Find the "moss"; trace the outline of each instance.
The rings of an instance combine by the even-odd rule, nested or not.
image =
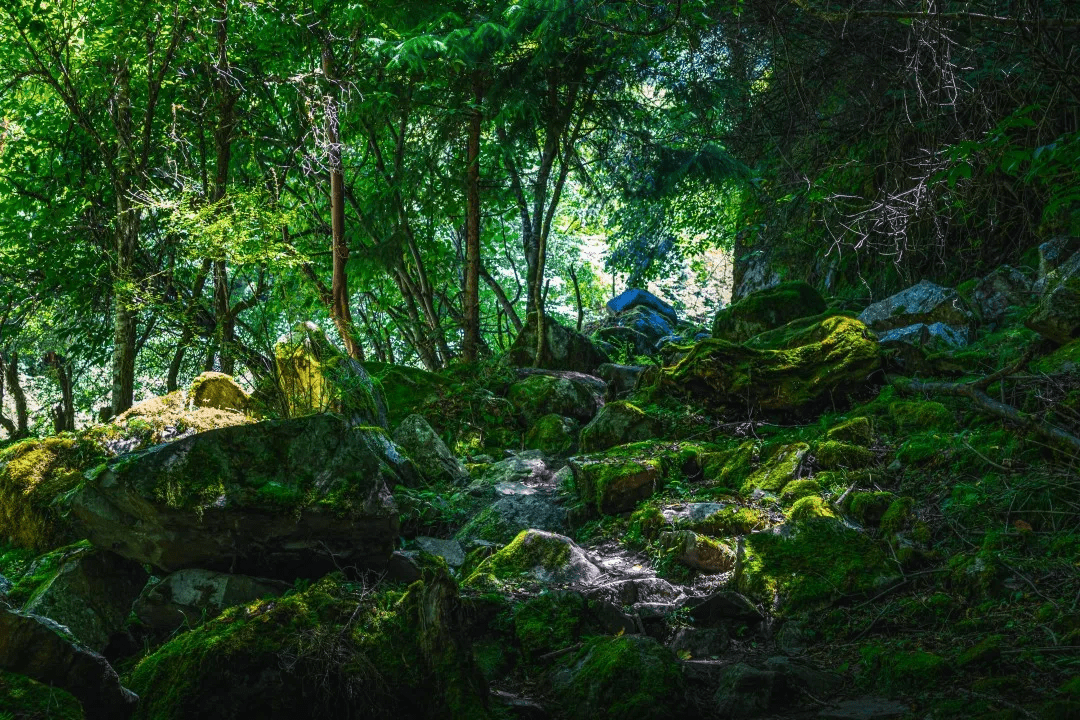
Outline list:
[[[364,362],[363,366],[381,388],[386,399],[388,421],[392,427],[396,426],[400,421],[412,414],[420,412],[432,400],[437,398],[447,388],[451,381],[446,377],[417,368],[378,362]]]
[[[623,635],[615,638],[596,638],[589,640],[569,662],[567,668],[556,676],[555,685],[568,718],[586,720],[602,716],[625,718],[629,720],[648,720],[679,716],[684,682],[677,660],[671,651],[648,637]]]
[[[81,720],[84,716],[79,702],[68,693],[57,688],[49,687],[24,676],[0,670],[0,717],[9,720]]]
[[[811,519],[800,523],[795,533],[787,537],[771,533],[755,533],[744,537],[744,555],[737,572],[737,585],[741,591],[763,602],[772,603],[777,595],[782,601],[781,614],[822,605],[839,596],[869,592],[893,576],[881,547],[861,533],[847,528],[833,519]]]
[[[798,318],[817,315],[826,311],[827,306],[820,294],[805,282],[794,281],[780,284],[771,288],[752,293],[720,311],[714,320],[712,328],[713,337],[733,342],[742,342],[765,331],[782,326]]]
[[[718,537],[726,537],[744,535],[759,529],[767,525],[768,518],[763,512],[752,507],[744,506],[729,505],[713,513],[703,520],[692,525],[691,529],[699,532]]]
[[[934,430],[941,431],[950,431],[955,429],[957,424],[953,413],[941,403],[932,401],[897,401],[889,404],[889,413],[897,429],[902,432]]]
[[[618,401],[605,405],[596,416],[580,432],[580,444],[582,452],[591,453],[602,451],[616,446],[655,439],[661,432],[661,424],[637,406],[627,401]]]
[[[881,527],[884,532],[891,533],[899,532],[906,526],[911,516],[914,505],[914,499],[910,497],[904,497],[895,500],[891,503],[881,519]],[[923,529],[929,530],[924,524]]]
[[[69,558],[88,551],[91,547],[88,541],[83,540],[48,552],[36,558],[19,577],[9,577],[13,582],[13,586],[8,595],[9,601],[16,606],[23,606],[32,599],[39,589],[43,587],[52,579],[63,562]]]
[[[803,461],[809,451],[809,446],[805,443],[796,443],[778,447],[769,458],[744,481],[741,491],[745,494],[749,494],[756,490],[777,494],[781,493],[786,485],[796,478]]]
[[[849,469],[860,469],[865,468],[873,464],[876,458],[873,452],[865,447],[833,440],[828,440],[817,445],[814,454],[818,466],[826,470]]]
[[[873,643],[861,650],[864,679],[874,686],[889,690],[909,690],[913,688],[929,689],[941,684],[952,674],[952,667],[946,659],[938,655],[920,650],[895,651]]]
[[[964,651],[957,659],[957,665],[962,668],[973,666],[987,665],[994,662],[1000,657],[1004,638],[1000,635],[991,635],[984,638],[974,646]]]
[[[834,518],[835,514],[821,498],[816,496],[807,496],[796,501],[792,506],[788,512],[789,519],[796,523],[823,518]]]
[[[535,658],[546,653],[567,648],[577,641],[583,624],[583,617],[587,609],[585,599],[579,593],[545,592],[516,607],[513,614],[514,632],[527,658]]]
[[[848,510],[853,518],[865,526],[876,527],[881,523],[883,517],[895,498],[891,492],[869,492],[859,491],[851,494],[848,501]]]
[[[570,451],[575,444],[574,423],[567,418],[556,414],[548,414],[535,421],[526,432],[524,442],[526,448],[539,450],[549,455],[559,455]]]
[[[591,459],[573,465],[575,486],[582,501],[592,506],[601,514],[611,514],[633,510],[639,502],[651,496],[659,487],[664,475],[662,461],[658,458],[622,459],[616,455]]]
[[[1031,368],[1036,372],[1048,374],[1054,374],[1070,372],[1080,372],[1080,339],[1071,342],[1059,348],[1054,352],[1032,363]]]
[[[733,448],[721,451],[704,454],[700,459],[703,481],[709,485],[735,489],[740,488],[753,469],[753,464],[757,454],[758,444],[753,441],[746,441]]]
[[[640,538],[649,539],[654,539],[665,525],[667,521],[659,507],[650,503],[646,503],[631,515],[629,526],[626,533],[625,538],[633,544]]]
[[[193,406],[198,407],[207,407],[222,410],[232,410],[242,412],[249,408],[249,397],[230,375],[214,372],[204,372],[194,379],[189,390],[188,395]]]
[[[464,582],[464,586],[490,586],[493,580],[496,587],[500,581],[519,578],[537,569],[554,574],[566,565],[571,555],[571,545],[567,539],[554,534],[533,530],[523,530],[509,544],[482,562]]]
[[[841,423],[829,429],[826,434],[827,440],[847,443],[867,447],[873,442],[873,432],[870,420],[866,417],[856,417]]]
[[[789,505],[801,499],[812,496],[818,496],[822,493],[822,488],[818,481],[813,479],[806,479],[802,480],[796,480],[788,483],[781,494],[781,500],[783,504]]]

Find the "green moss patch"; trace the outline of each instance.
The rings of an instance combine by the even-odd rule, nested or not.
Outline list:
[[[876,459],[875,454],[867,448],[854,444],[832,440],[828,440],[817,445],[814,451],[814,456],[817,464],[820,468],[828,470],[849,469],[861,469],[872,465]]]
[[[15,720],[81,720],[84,716],[81,706],[75,698],[63,690],[46,686],[29,678],[0,670],[0,718]]]
[[[817,291],[805,282],[792,281],[750,294],[720,311],[713,322],[712,331],[715,338],[736,342],[742,342],[761,333],[784,325],[798,318],[817,315],[826,311],[827,307],[825,301]]]
[[[770,457],[764,462],[747,478],[742,487],[742,493],[749,494],[756,490],[777,494],[781,493],[787,484],[796,478],[803,461],[809,452],[809,446],[803,442],[781,446],[775,449]]]

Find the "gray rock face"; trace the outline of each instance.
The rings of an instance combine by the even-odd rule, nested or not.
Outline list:
[[[461,540],[480,540],[502,544],[508,543],[523,530],[533,528],[557,533],[566,531],[566,509],[557,502],[554,493],[547,488],[533,488],[517,483],[496,485],[497,500],[472,518],[455,536]]]
[[[113,634],[123,629],[135,600],[145,585],[148,575],[140,564],[107,551],[88,548],[83,548],[65,558],[51,578],[44,583],[24,609],[28,613],[45,617],[65,626],[80,643],[97,652],[104,650]]]
[[[1080,237],[1072,236],[1059,236],[1051,239],[1039,246],[1039,258],[1038,279],[1034,287],[1035,292],[1042,294],[1045,287],[1047,277],[1057,268],[1080,251]]]
[[[394,433],[393,437],[395,442],[412,460],[422,475],[431,482],[457,484],[467,484],[470,479],[467,469],[452,453],[423,417],[415,414],[404,419]]]
[[[659,341],[663,338],[674,334],[676,322],[663,314],[645,306],[636,306],[607,320],[604,328],[598,332],[598,337],[607,342],[618,344],[629,345],[633,354],[646,355],[654,352]]]
[[[1063,345],[1080,335],[1080,251],[1057,268],[1048,274],[1044,280],[1044,290],[1038,306],[1025,323],[1031,329],[1043,336]]]
[[[604,600],[621,607],[634,606],[644,603],[678,604],[685,600],[682,590],[663,579],[654,577],[624,579],[606,583],[590,590],[586,595],[591,599]]]
[[[940,323],[935,323],[928,325],[924,323],[917,324],[882,332],[879,336],[879,341],[882,347],[905,345],[924,348],[935,351],[957,349],[967,345],[969,336],[967,329],[954,327]]]
[[[693,600],[689,603],[691,615],[696,622],[707,625],[730,620],[735,620],[752,623],[761,621],[765,618],[758,608],[746,597],[736,592],[727,590],[721,590],[707,597]]]
[[[868,307],[860,314],[858,319],[879,333],[890,330],[921,324],[931,325],[939,323],[970,332],[974,318],[971,312],[965,308],[955,290],[945,288],[925,280],[916,285]]]
[[[623,401],[617,401],[604,406],[594,419],[582,429],[580,437],[581,451],[588,453],[601,451],[615,446],[657,438],[662,429],[661,424],[634,405]]]
[[[289,583],[269,579],[223,573],[192,568],[178,571],[146,587],[134,603],[133,611],[143,623],[159,633],[169,633],[184,625],[195,625],[205,619],[216,617],[225,609],[237,605],[246,604],[260,598],[280,595],[292,587]]]
[[[1003,265],[980,280],[973,291],[972,298],[975,307],[983,321],[993,323],[1000,322],[1009,308],[1027,305],[1031,298],[1032,292],[1032,282],[1020,271],[1007,265]]]
[[[697,659],[720,656],[728,649],[730,642],[727,632],[721,628],[683,628],[677,632],[671,643],[671,648],[682,656]]]
[[[454,568],[461,567],[465,560],[465,553],[460,543],[455,540],[442,539],[422,536],[416,538],[415,542],[420,549],[432,555],[443,558],[449,566]]]
[[[559,324],[554,318],[548,317],[545,321],[545,353],[536,364],[537,330],[535,316],[531,315],[505,357],[505,361],[512,367],[538,367],[543,369],[572,371],[590,374],[600,365],[611,361],[606,353],[586,337]]]
[[[136,455],[120,457],[83,485],[70,501],[72,523],[95,545],[167,571],[196,567],[278,578],[317,577],[344,563],[380,569],[390,556],[399,531],[398,511],[388,487],[415,483],[416,470],[380,429],[350,428],[345,421],[327,414],[285,421],[273,421],[208,431]]]
[[[0,574],[0,600],[4,600],[12,588],[12,584],[7,578]]]
[[[117,673],[102,656],[79,644],[63,627],[48,619],[33,615],[18,613],[0,605],[0,669],[26,676],[45,684],[62,688],[73,695],[81,703],[86,720],[124,720],[132,716],[138,703],[138,697],[121,686]]]
[[[662,544],[674,550],[677,560],[688,567],[710,574],[728,572],[734,569],[737,555],[732,548],[707,536],[688,531],[661,533],[660,540]]]
[[[647,291],[639,289],[628,289],[606,304],[608,311],[615,315],[623,313],[636,307],[644,307],[664,317],[671,325],[678,324],[678,316],[674,308]]]
[[[608,401],[617,399],[633,391],[641,374],[645,370],[645,366],[635,366],[606,363],[597,368],[597,375],[606,381],[608,387],[607,396]]]
[[[727,668],[721,676],[720,685],[714,696],[715,710],[720,717],[735,718],[748,718],[781,706],[788,700],[789,693],[784,676],[777,672],[768,670],[760,670],[744,663],[738,663]]]
[[[528,423],[549,414],[573,418],[585,424],[592,419],[603,405],[603,397],[607,384],[598,378],[580,373],[564,372],[560,373],[532,373],[510,386],[506,397],[525,418]]]

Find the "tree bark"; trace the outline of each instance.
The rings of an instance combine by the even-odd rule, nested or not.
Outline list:
[[[235,123],[235,109],[237,95],[230,85],[231,70],[228,55],[229,14],[227,2],[222,0],[218,3],[219,15],[216,21],[217,49],[217,60],[212,72],[212,80],[218,100],[218,123],[214,130],[215,150],[215,175],[210,197],[211,203],[219,203],[226,197],[230,172],[232,141]],[[216,338],[221,372],[230,375],[235,373],[235,318],[231,308],[230,291],[226,258],[222,256],[214,260],[213,267]]]
[[[4,377],[0,381],[0,422],[9,434],[9,439],[16,439],[28,436],[28,412],[26,398],[19,381],[18,364],[18,353],[13,351],[6,363],[0,355],[0,371]],[[14,421],[4,417],[2,412],[3,386],[5,382],[14,400],[16,417]]]
[[[44,355],[43,362],[54,371],[61,393],[62,399],[59,407],[54,410],[54,425],[56,432],[75,431],[75,414],[73,400],[73,386],[67,362],[62,356],[50,351]]]
[[[130,93],[130,69],[126,58],[116,58],[116,94],[113,100],[113,121],[117,134],[119,151],[113,181],[117,207],[115,239],[114,299],[115,303],[112,372],[112,410],[115,417],[133,405],[137,311],[135,296],[134,262],[138,244],[141,216],[141,210],[132,202],[131,193],[136,172],[131,144],[133,140],[132,111]]]
[[[463,306],[463,331],[462,358],[467,363],[476,363],[480,341],[480,305],[479,294],[481,218],[480,189],[480,146],[482,130],[482,88],[478,73],[474,78],[474,107],[470,116],[467,153],[467,198],[464,287]]]

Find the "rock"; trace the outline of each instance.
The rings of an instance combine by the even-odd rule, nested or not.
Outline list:
[[[496,689],[491,691],[490,697],[492,704],[503,709],[506,716],[518,720],[548,720],[551,716],[541,705],[533,701],[501,690]]]
[[[938,323],[960,329],[970,333],[974,318],[971,312],[965,308],[956,290],[943,288],[925,279],[912,287],[869,306],[857,318],[877,333],[918,324],[932,325]]]
[[[872,427],[868,418],[864,417],[857,417],[839,424],[829,429],[826,433],[826,438],[830,440],[851,443],[865,447],[869,447],[874,440]]]
[[[781,327],[794,320],[823,313],[827,310],[827,305],[819,293],[805,282],[795,281],[783,283],[751,293],[735,303],[721,310],[714,320],[712,330],[714,338],[739,343],[766,331]]]
[[[73,523],[97,546],[168,571],[194,567],[281,578],[316,577],[343,564],[374,568],[384,567],[398,536],[398,511],[388,487],[416,484],[416,470],[380,429],[350,428],[344,420],[326,414],[291,420],[266,422],[205,432],[136,455],[119,458],[86,480],[69,501]]]
[[[538,450],[548,455],[556,456],[568,454],[576,447],[577,443],[578,424],[571,418],[552,413],[544,416],[533,422],[527,431],[524,440],[525,448]]]
[[[417,413],[437,403],[440,396],[444,395],[452,381],[447,377],[418,368],[374,361],[363,362],[364,368],[377,383],[382,390],[387,405],[387,416],[390,427],[396,427],[403,419],[412,414]]]
[[[0,574],[0,601],[6,600],[6,597],[13,587],[11,582],[7,578]]]
[[[607,385],[598,378],[577,373],[550,374],[531,374],[510,386],[507,392],[507,398],[524,417],[527,423],[549,414],[570,417],[584,423],[592,419],[603,405],[603,397]]]
[[[807,664],[781,656],[775,656],[766,660],[765,669],[779,673],[783,677],[788,688],[800,690],[816,697],[828,696],[837,691],[843,684],[843,680],[840,676],[833,673],[821,671]]]
[[[598,337],[608,342],[630,344],[633,354],[640,355],[652,354],[661,339],[673,335],[677,321],[673,321],[661,313],[646,306],[637,306],[606,321],[604,326],[598,333]],[[632,335],[618,333],[619,330],[631,331]]]
[[[491,464],[485,469],[476,483],[488,487],[517,483],[532,487],[554,487],[556,475],[566,465],[565,461],[555,460],[536,450],[515,453],[502,461]]]
[[[191,568],[177,571],[145,587],[131,609],[142,623],[159,634],[169,634],[182,626],[195,627],[203,621],[215,618],[226,608],[250,603],[261,598],[281,595],[292,588],[292,584],[275,580]]]
[[[583,458],[571,461],[575,485],[579,498],[602,514],[614,514],[633,510],[640,501],[652,496],[657,490],[662,478],[660,461],[653,459],[612,459],[601,456]]]
[[[406,418],[395,430],[393,436],[394,442],[407,454],[421,474],[430,482],[460,485],[467,484],[471,479],[467,470],[460,460],[453,455],[442,440],[422,416],[414,414]]]
[[[565,370],[591,374],[599,365],[611,361],[607,355],[585,336],[568,329],[549,316],[545,320],[546,341],[544,354],[539,363],[534,362],[537,343],[536,320],[535,315],[530,316],[505,357],[505,361],[512,367],[538,367],[551,370]]]
[[[204,372],[194,379],[188,393],[189,400],[194,407],[207,407],[215,409],[243,412],[248,408],[250,399],[247,395],[231,376],[216,372]]]
[[[742,489],[744,494],[748,494],[756,490],[769,493],[780,494],[789,482],[799,478],[803,468],[803,464],[810,451],[809,445],[802,443],[794,443],[779,447],[747,478]]]
[[[720,678],[720,686],[714,695],[715,711],[718,716],[728,718],[748,718],[776,708],[787,702],[789,694],[784,677],[778,672],[767,670],[760,670],[744,663],[737,663],[725,669]]]
[[[768,252],[759,249],[746,252],[746,247],[741,247],[735,262],[734,273],[734,287],[732,293],[733,300],[741,299],[754,292],[774,287],[781,282],[780,276],[774,267]]]
[[[553,532],[566,532],[566,509],[559,505],[551,490],[535,489],[520,484],[517,489],[508,484],[497,486],[497,501],[482,510],[455,534],[459,540],[481,540],[501,544],[509,543],[524,529],[538,529]]]
[[[1063,345],[1080,336],[1080,251],[1045,277],[1045,289],[1037,307],[1024,323],[1028,328],[1057,343]]]
[[[857,445],[834,440],[828,440],[818,443],[814,451],[814,455],[817,466],[822,469],[829,470],[848,469],[846,470],[860,469],[868,467],[876,462],[876,456],[874,452],[864,447]]]
[[[79,642],[95,652],[102,652],[107,646],[112,635],[122,630],[127,622],[133,603],[145,585],[148,575],[141,565],[108,551],[84,547],[64,558],[50,578],[41,585],[24,608],[24,612],[48,618],[66,627]]]
[[[806,653],[808,645],[807,638],[802,626],[799,622],[789,620],[783,624],[776,633],[774,638],[778,649],[786,655],[791,656],[793,655],[798,656]]]
[[[1033,288],[1036,293],[1042,294],[1045,288],[1047,278],[1055,270],[1080,251],[1080,236],[1057,236],[1040,245],[1038,249],[1039,258],[1038,279]]]
[[[275,347],[275,360],[279,385],[273,394],[291,417],[331,411],[345,416],[352,425],[387,427],[387,409],[385,396],[361,364],[349,357],[333,346],[319,327],[311,322],[298,323]]]
[[[736,409],[742,417],[756,409],[767,411],[809,411],[827,402],[831,405],[843,399],[845,394],[866,387],[881,366],[877,340],[860,321],[842,316],[834,316],[803,326],[799,320],[786,327],[774,346],[768,349],[751,348],[715,339],[701,342],[673,367],[666,368],[658,375],[660,388],[677,395],[693,398],[709,406]]]
[[[701,659],[721,656],[728,649],[730,642],[727,632],[722,628],[683,628],[678,630],[670,645],[681,659]]]
[[[616,349],[616,353],[625,355],[630,358],[634,358],[650,354],[653,349],[653,344],[648,336],[630,327],[615,326],[601,329],[595,335],[597,341]],[[609,357],[613,353],[608,352]]]
[[[26,676],[46,685],[58,687],[70,693],[80,702],[87,720],[124,720],[132,716],[138,703],[138,697],[123,687],[116,672],[102,656],[79,644],[63,627],[52,621],[38,616],[19,613],[0,605],[0,669]]]
[[[505,579],[519,580],[526,577],[543,584],[592,585],[602,576],[603,572],[585,552],[569,538],[558,534],[537,530],[527,530],[520,533],[511,543],[483,561],[465,581],[463,586],[498,588]]]
[[[608,449],[620,445],[654,439],[662,432],[661,424],[634,405],[626,401],[617,401],[605,405],[591,422],[582,429],[580,437],[581,452],[592,453]]]
[[[623,718],[630,720],[657,720],[682,716],[683,677],[674,653],[651,638],[634,635],[625,635],[617,638],[595,638],[587,642],[569,662],[565,668],[554,673],[552,677],[553,688],[562,701],[566,717],[572,720],[591,720],[602,717]]]
[[[937,352],[958,349],[967,345],[969,341],[969,329],[954,327],[940,323],[929,324],[920,323],[885,331],[879,334],[879,342],[883,348],[900,345],[923,348],[933,352]]]
[[[735,568],[736,552],[726,545],[712,538],[689,531],[664,532],[659,536],[662,545],[673,550],[676,560],[691,568],[710,574],[729,572]]]
[[[400,551],[394,551],[387,562],[386,569],[386,576],[389,580],[409,585],[423,578],[422,568],[413,553],[408,553]]]
[[[664,317],[670,324],[674,325],[678,323],[678,316],[674,308],[647,291],[639,289],[628,289],[606,304],[607,310],[612,314],[617,315],[637,307],[644,307]]]
[[[972,294],[972,301],[977,312],[985,323],[998,323],[1003,319],[1007,311],[1013,307],[1021,307],[1027,305],[1032,295],[1032,282],[1020,271],[1008,265],[1003,265],[977,282]]]
[[[691,615],[698,624],[709,625],[731,620],[751,623],[761,622],[765,616],[749,599],[737,592],[728,590],[720,590],[706,597],[694,599],[688,603]]]
[[[450,568],[459,568],[465,563],[465,553],[461,545],[458,541],[450,539],[441,539],[422,536],[415,539],[417,546],[425,552],[444,559]]]
[[[621,365],[612,363],[606,363],[599,366],[596,371],[598,375],[608,384],[607,400],[615,400],[633,391],[639,378],[644,370],[644,366]]]
[[[871,697],[863,697],[837,703],[819,712],[818,717],[824,720],[885,720],[892,718],[905,717],[910,712],[910,708],[900,703],[886,699]]]
[[[591,599],[603,600],[621,607],[632,607],[642,603],[657,604],[680,604],[685,598],[682,590],[663,579],[655,577],[643,577],[626,579],[609,582],[591,589],[585,595]]]

